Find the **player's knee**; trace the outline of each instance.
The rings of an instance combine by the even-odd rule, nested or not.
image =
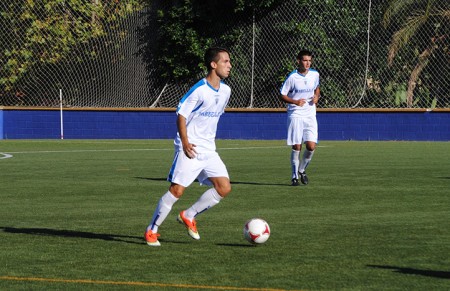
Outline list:
[[[174,197],[179,198],[183,195],[184,191],[185,188],[182,186],[176,184],[172,184],[169,189],[170,192]]]
[[[310,151],[314,151],[316,147],[316,144],[314,143],[307,143],[306,146],[307,150]]]
[[[231,191],[231,184],[229,183],[225,184],[218,185],[216,188],[215,186],[215,188],[218,194],[222,197],[226,197]]]

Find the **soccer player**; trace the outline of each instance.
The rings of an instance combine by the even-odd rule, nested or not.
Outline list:
[[[292,176],[292,186],[299,186],[299,176],[301,181],[304,185],[308,184],[308,178],[305,171],[313,156],[316,146],[318,138],[318,128],[316,116],[316,104],[320,98],[319,73],[315,70],[311,68],[312,58],[312,53],[307,50],[301,50],[298,54],[296,59],[298,64],[297,69],[291,72],[285,80],[280,90],[281,94],[280,99],[287,104],[288,125],[287,138],[287,145],[292,146],[291,158]],[[300,157],[300,152],[302,148],[302,142],[306,147],[303,156]]]
[[[224,48],[212,47],[205,52],[204,61],[208,71],[207,76],[196,83],[184,96],[179,103],[177,110],[177,135],[174,141],[175,149],[175,155],[168,179],[171,183],[169,189],[160,199],[145,233],[145,240],[149,246],[160,246],[158,229],[168,215],[174,204],[183,194],[186,188],[197,179],[203,185],[213,186],[204,192],[198,200],[189,208],[179,213],[177,220],[186,227],[189,235],[194,239],[199,240],[200,236],[197,229],[195,217],[199,214],[218,204],[231,190],[231,185],[226,167],[216,151],[215,140],[218,122],[226,107],[230,97],[231,88],[221,81],[229,76],[231,68],[230,53]]]

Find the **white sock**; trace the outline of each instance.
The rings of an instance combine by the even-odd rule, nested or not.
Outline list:
[[[151,229],[153,232],[157,232],[159,227],[163,222],[172,209],[172,206],[179,200],[169,191],[167,191],[160,199],[157,206],[155,210],[151,221],[147,228],[147,231]]]
[[[310,151],[307,149],[305,149],[303,156],[301,160],[299,170],[301,173],[305,172],[305,171],[311,160],[314,153],[314,151]]]
[[[300,151],[292,150],[291,155],[292,176],[292,179],[298,179],[298,171],[300,162],[299,159]]]
[[[218,204],[222,198],[217,192],[214,188],[210,188],[202,194],[200,198],[189,208],[185,211],[185,217],[190,220],[194,219],[197,215],[201,213]]]

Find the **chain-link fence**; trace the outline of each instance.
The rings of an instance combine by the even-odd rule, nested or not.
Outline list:
[[[229,108],[281,108],[285,106],[279,100],[279,90],[282,80],[295,67],[295,56],[302,47],[314,52],[313,66],[321,75],[321,89],[322,95],[319,108],[450,108],[449,81],[449,5],[447,0],[430,1],[436,8],[430,16],[421,1],[402,10],[394,11],[391,22],[383,25],[383,18],[388,7],[387,1],[375,0],[324,1],[314,0],[308,1],[289,0],[283,1],[269,13],[262,15],[255,11],[253,18],[239,27],[242,37],[229,48],[232,53],[233,75],[226,81],[233,88]],[[72,9],[68,16],[67,5],[24,9],[24,5],[8,0],[0,3],[2,16],[0,30],[1,75],[0,84],[0,106],[37,106],[52,107],[59,106],[59,89],[63,92],[63,102],[65,107],[134,108],[175,107],[191,84],[182,84],[162,79],[142,49],[143,35],[155,27],[149,27],[147,18],[151,11],[151,7],[128,2],[120,19],[103,26],[96,37],[86,37],[84,41],[67,45],[64,49],[64,57],[51,55],[53,47],[71,40],[55,29],[61,22],[50,23],[50,27],[40,32],[41,39],[29,40],[36,36],[30,33],[53,15],[65,15],[65,22],[72,25],[83,17],[89,17],[88,13]],[[389,55],[395,33],[414,23],[415,18],[422,22],[390,62]],[[94,25],[89,32],[91,36],[99,28]],[[40,53],[29,53],[31,48]],[[34,12],[36,17],[26,16]],[[96,24],[94,14],[91,23]]]

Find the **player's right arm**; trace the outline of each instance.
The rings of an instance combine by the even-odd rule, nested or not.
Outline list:
[[[186,156],[190,158],[194,158],[196,154],[195,148],[194,148],[196,145],[189,143],[187,132],[186,118],[182,115],[178,113],[177,122],[177,126],[179,135],[182,143],[183,151],[186,155]]]
[[[303,106],[306,102],[306,100],[304,99],[298,99],[298,100],[291,98],[286,95],[281,94],[280,99],[286,103],[298,105],[296,106]]]
[[[303,106],[306,102],[305,100],[301,99],[297,100],[292,98],[287,95],[293,86],[291,77],[292,73],[287,77],[287,78],[283,84],[280,91],[281,94],[279,99],[286,103],[291,104],[293,104],[299,106]]]
[[[198,107],[201,102],[199,99],[198,91],[196,89],[205,82],[201,80],[189,90],[181,100],[178,106],[177,111],[177,127],[180,138],[182,145],[183,151],[188,158],[194,158],[197,154],[194,148],[196,145],[189,142],[187,131],[187,121],[194,110],[194,109]]]

